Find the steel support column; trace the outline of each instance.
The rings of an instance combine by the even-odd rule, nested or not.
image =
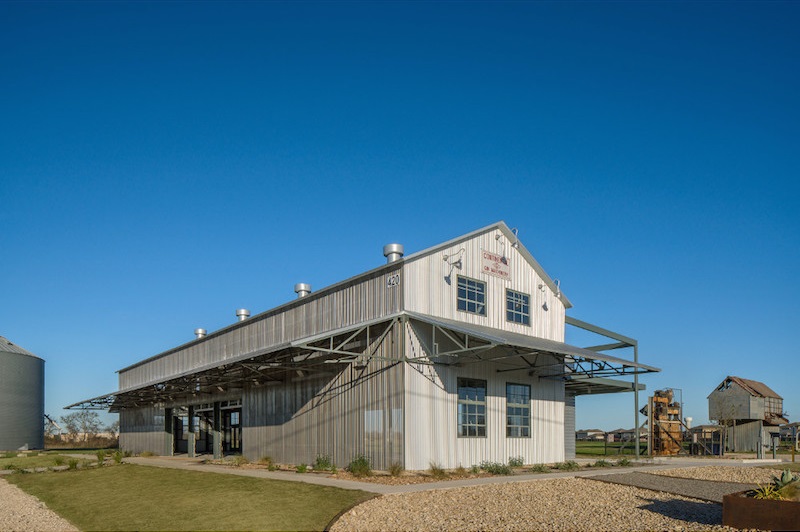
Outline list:
[[[639,420],[639,400],[638,391],[639,393],[638,384],[638,372],[634,372],[634,404],[635,414],[634,419],[635,435],[634,433],[635,441],[635,455],[638,460],[640,455]],[[633,343],[634,363],[638,365],[638,343]]]
[[[174,453],[174,416],[172,408],[165,408],[164,413],[164,443],[163,456],[172,456]]]
[[[221,405],[219,401],[213,403],[213,418],[212,422],[213,446],[213,459],[222,459],[222,438],[221,429],[222,422],[221,409]]]
[[[194,406],[188,406],[188,424],[187,447],[187,453],[189,458],[195,457],[195,434],[196,428],[194,418]]]

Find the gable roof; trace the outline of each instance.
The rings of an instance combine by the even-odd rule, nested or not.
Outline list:
[[[559,294],[559,298],[567,309],[572,308],[572,304],[556,283],[546,272],[522,243],[512,229],[510,229],[504,221],[499,221],[495,223],[445,242],[406,256],[402,260],[409,261],[429,255],[441,250],[455,246],[460,243],[471,239],[479,235],[496,230],[500,231],[508,239],[513,243],[517,243],[516,249],[520,254],[536,272],[543,281],[554,293]]]
[[[782,397],[762,382],[733,376],[728,376],[715,390],[719,389],[725,382],[729,380],[734,383],[735,383],[754,397],[765,397],[783,399]]]

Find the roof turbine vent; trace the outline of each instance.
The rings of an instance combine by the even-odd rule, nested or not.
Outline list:
[[[306,283],[298,283],[294,285],[294,290],[298,298],[302,298],[310,294],[312,289],[311,285]]]
[[[207,333],[206,329],[201,328],[197,328],[193,331],[197,339],[205,337]]]
[[[383,247],[383,254],[387,259],[387,263],[391,263],[400,260],[404,254],[404,250],[403,245],[395,243],[391,243],[393,244],[388,244]]]
[[[250,317],[250,311],[247,309],[242,308],[237,310],[236,311],[236,315],[238,319],[238,321],[243,321]]]

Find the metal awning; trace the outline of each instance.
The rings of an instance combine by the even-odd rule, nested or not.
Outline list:
[[[383,360],[398,363],[461,365],[480,362],[494,362],[500,372],[526,371],[544,378],[563,380],[567,391],[575,395],[625,392],[634,390],[634,383],[608,378],[658,372],[657,368],[595,351],[537,337],[406,311],[359,324],[218,361],[171,376],[82,401],[65,407],[69,409],[108,409],[114,412],[125,408],[182,401],[209,401],[216,394],[242,389],[249,384],[257,385],[325,374],[333,375],[349,364],[363,364],[376,357],[377,347],[395,324],[407,322],[416,329],[426,352],[404,359],[403,354]]]
[[[431,327],[426,350],[432,354],[409,360],[413,362],[424,363],[426,358],[436,363],[460,365],[490,361],[502,366],[497,372],[526,371],[544,378],[564,380],[567,391],[576,395],[625,392],[637,390],[637,385],[631,382],[607,378],[630,376],[646,373],[659,372],[659,368],[598,352],[598,348],[616,349],[622,347],[632,346],[635,340],[627,339],[630,343],[584,348],[573,346],[565,343],[427,315],[413,312],[405,312],[411,319]],[[642,385],[638,385],[638,391],[646,388]]]

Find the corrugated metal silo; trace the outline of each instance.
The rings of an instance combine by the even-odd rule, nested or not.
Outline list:
[[[0,450],[42,449],[44,445],[44,360],[38,357],[0,336]]]

